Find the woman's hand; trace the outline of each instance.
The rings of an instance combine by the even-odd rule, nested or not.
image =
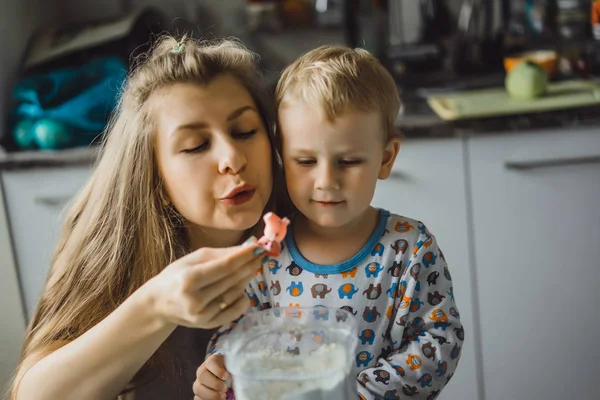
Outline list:
[[[202,248],[179,259],[168,266],[159,274],[146,283],[151,303],[160,319],[167,323],[189,327],[209,329],[218,327],[234,320],[243,314],[250,304],[245,294],[245,289],[260,267],[260,260],[264,250],[256,242],[256,238],[251,238],[242,245],[228,248]]]
[[[216,400],[225,399],[228,388],[226,381],[231,378],[225,366],[224,357],[220,354],[216,354],[208,357],[204,363],[198,368],[196,379],[193,385],[194,400]]]

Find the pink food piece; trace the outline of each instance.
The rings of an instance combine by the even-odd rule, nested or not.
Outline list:
[[[281,247],[280,243],[272,241],[270,241],[263,236],[258,242],[264,249],[265,251],[265,255],[268,255],[274,257],[280,256],[279,255],[281,251]]]
[[[281,251],[280,243],[284,240],[287,232],[287,227],[290,223],[290,221],[287,217],[282,219],[273,212],[269,212],[263,216],[264,224],[265,222],[264,235],[257,241],[265,250],[265,254],[271,256],[277,257]]]

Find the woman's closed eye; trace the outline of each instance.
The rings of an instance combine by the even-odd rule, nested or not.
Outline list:
[[[236,139],[248,139],[255,135],[258,131],[258,129],[254,129],[249,131],[244,132],[232,133],[232,136]]]
[[[303,158],[299,159],[296,159],[296,163],[299,165],[304,166],[310,166],[316,164],[316,160],[315,159],[307,158]]]
[[[196,153],[201,152],[207,149],[209,145],[209,143],[210,142],[206,141],[201,144],[195,147],[189,148],[182,150],[183,153]]]
[[[198,153],[207,150],[210,145],[210,141],[208,139],[200,145],[182,150],[183,153]],[[255,135],[258,131],[258,129],[253,129],[253,130],[242,132],[236,133],[232,133],[232,137],[235,139],[242,140],[248,139]]]

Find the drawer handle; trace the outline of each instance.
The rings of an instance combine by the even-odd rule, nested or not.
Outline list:
[[[34,198],[34,200],[36,204],[40,204],[45,206],[54,207],[58,207],[63,206],[67,203],[68,203],[71,198],[67,196],[61,197],[39,196]]]
[[[563,166],[596,163],[600,163],[600,155],[589,155],[591,156],[568,157],[550,158],[546,159],[528,160],[505,160],[504,164],[506,169],[521,170],[525,170],[539,168]]]

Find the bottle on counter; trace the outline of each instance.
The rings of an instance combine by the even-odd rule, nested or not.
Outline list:
[[[588,0],[557,0],[557,14],[556,16],[557,30],[559,38],[565,41],[575,41],[573,42],[584,40],[589,37],[588,15],[589,9]]]

